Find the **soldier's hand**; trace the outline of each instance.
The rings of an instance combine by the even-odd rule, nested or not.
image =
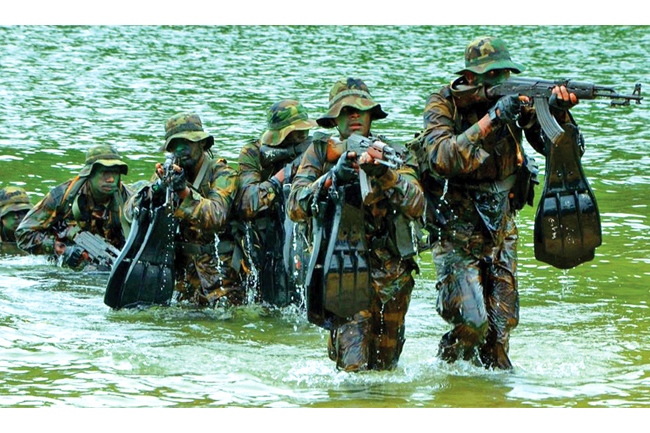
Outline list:
[[[355,152],[344,152],[340,157],[337,163],[331,170],[332,174],[336,177],[337,182],[344,184],[348,183],[357,178],[357,172],[359,166],[355,167],[355,161],[357,156]]]
[[[522,101],[518,95],[507,95],[500,98],[494,106],[489,111],[490,119],[496,119],[503,122],[511,123],[517,120],[521,112],[522,105]]]
[[[359,167],[365,171],[369,176],[379,177],[386,173],[389,168],[385,165],[380,163],[379,160],[383,159],[381,154],[377,152],[373,152],[370,148],[369,151],[364,152],[359,159]]]
[[[569,93],[565,86],[564,85],[560,86],[555,86],[552,91],[552,95],[549,99],[549,106],[558,110],[565,111],[570,109],[577,105],[579,101],[575,93]]]
[[[62,256],[62,264],[71,268],[78,268],[84,261],[88,260],[88,254],[80,247],[76,245],[66,246]]]
[[[274,175],[274,177],[280,184],[284,184],[285,178],[285,170],[286,169],[282,168]]]

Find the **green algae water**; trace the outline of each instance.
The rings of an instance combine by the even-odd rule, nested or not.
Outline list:
[[[436,359],[438,340],[450,328],[435,312],[435,273],[429,252],[419,257],[420,271],[407,317],[406,344],[396,371],[353,374],[337,371],[326,354],[327,333],[307,322],[304,313],[295,308],[269,311],[259,306],[203,310],[177,306],[139,311],[112,311],[102,303],[107,276],[73,273],[54,266],[41,257],[0,257],[0,407],[646,407],[650,405],[650,155],[650,102],[620,108],[585,100],[572,111],[586,139],[583,167],[599,202],[604,241],[594,260],[569,271],[555,269],[533,259],[533,208],[526,208],[517,219],[520,232],[519,259],[520,322],[510,340],[514,373],[487,371],[464,362],[448,365]],[[420,129],[425,98],[453,79],[453,72],[462,68],[464,47],[473,38],[493,34],[504,38],[514,59],[527,67],[522,77],[572,78],[616,87],[620,93],[631,93],[635,82],[649,87],[650,27],[313,27],[0,27],[0,186],[22,185],[35,203],[53,187],[80,171],[86,149],[98,143],[116,145],[130,166],[126,184],[150,178],[154,163],[165,159],[157,150],[163,139],[165,119],[179,111],[197,111],[215,140],[215,153],[234,162],[244,142],[263,133],[266,108],[280,99],[299,98],[314,118],[326,112],[329,89],[336,80],[347,75],[362,78],[390,117],[373,123],[373,130],[404,142]]]

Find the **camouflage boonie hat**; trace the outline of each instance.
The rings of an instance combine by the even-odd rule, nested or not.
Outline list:
[[[128,172],[128,165],[122,161],[122,158],[119,154],[116,149],[109,145],[99,145],[91,148],[87,151],[86,156],[85,167],[79,172],[79,177],[86,177],[90,175],[95,165],[98,164],[107,167],[112,167],[117,166],[120,168],[121,174],[126,175]]]
[[[380,104],[374,101],[365,83],[361,79],[348,78],[337,81],[331,89],[329,99],[329,111],[323,116],[317,120],[317,123],[324,128],[332,128],[336,126],[335,121],[343,107],[350,106],[362,111],[372,110],[371,115],[372,120],[387,118],[387,114],[382,110]]]
[[[513,62],[503,40],[499,38],[489,37],[481,37],[470,42],[465,51],[465,68],[455,73],[461,75],[466,71],[470,71],[477,74],[482,74],[495,69],[509,69],[518,74],[525,69],[523,65]]]
[[[203,126],[200,117],[195,113],[179,113],[168,119],[165,125],[165,143],[160,149],[161,152],[169,151],[168,147],[171,141],[177,138],[183,138],[193,142],[197,142],[208,138],[204,146],[204,150],[208,150],[214,143],[214,138],[203,130]]]
[[[23,188],[10,186],[0,189],[0,218],[11,212],[17,212],[23,210],[29,210],[33,207],[26,192]]]
[[[278,145],[293,131],[297,131],[308,130],[317,126],[316,121],[308,118],[308,115],[305,109],[298,101],[292,100],[283,100],[272,105],[269,110],[267,117],[267,129],[261,137],[261,143],[264,145],[274,146]]]

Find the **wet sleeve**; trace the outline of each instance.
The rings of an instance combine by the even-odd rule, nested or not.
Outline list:
[[[277,197],[278,192],[273,183],[268,180],[263,180],[262,175],[263,169],[260,162],[260,151],[255,143],[249,143],[243,147],[239,157],[240,181],[240,194],[237,205],[240,215],[245,219],[253,219],[259,212],[269,208]]]
[[[410,218],[418,218],[424,213],[425,199],[424,194],[415,169],[413,165],[415,162],[415,156],[409,151],[404,165],[397,169],[389,169],[381,176],[372,181],[373,192],[366,197],[363,203],[367,205],[385,198],[389,200],[394,208]]]
[[[324,175],[326,158],[317,151],[315,146],[312,143],[305,152],[302,159],[296,175],[293,180],[288,203],[288,209],[289,217],[294,221],[298,222],[307,220],[312,216],[311,207],[311,200],[314,193],[318,187],[320,178]]]
[[[424,114],[425,142],[430,168],[443,177],[449,178],[459,174],[469,173],[477,169],[489,155],[480,145],[480,130],[478,124],[473,125],[461,134],[456,135],[454,127],[453,110],[452,104],[440,94],[434,93],[428,98]]]
[[[239,179],[237,171],[230,167],[224,162],[218,162],[207,192],[204,197],[197,191],[191,188],[190,192],[180,204],[176,210],[174,215],[178,218],[184,220],[199,230],[209,233],[216,233],[221,231],[226,222],[239,187]]]
[[[48,255],[54,252],[53,248],[57,236],[53,226],[61,216],[57,214],[57,209],[61,203],[69,182],[58,186],[49,193],[29,211],[16,230],[16,238],[18,247],[31,254],[42,255]]]

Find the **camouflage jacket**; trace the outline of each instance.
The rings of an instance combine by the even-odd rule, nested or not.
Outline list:
[[[268,209],[276,202],[276,197],[283,192],[273,183],[269,179],[290,161],[284,161],[263,167],[261,161],[261,144],[258,139],[247,143],[242,149],[239,156],[240,184],[240,190],[237,201],[238,214],[245,220],[251,220],[257,217],[259,213]]]
[[[56,187],[29,211],[17,229],[16,234],[18,246],[22,249],[32,254],[54,254],[53,246],[57,240],[71,246],[72,241],[66,237],[72,227],[78,226],[82,229],[101,236],[117,248],[124,246],[125,238],[121,219],[125,203],[132,194],[124,184],[120,184],[119,192],[115,194],[107,206],[98,205],[94,203],[89,184],[85,178],[76,177]]]
[[[373,278],[377,279],[377,271],[381,270],[385,284],[379,289],[385,299],[391,299],[399,288],[393,285],[400,277],[414,269],[416,265],[412,259],[404,260],[379,241],[386,239],[391,231],[388,226],[391,222],[393,213],[399,212],[411,220],[422,216],[425,202],[424,195],[416,174],[416,161],[409,151],[405,157],[405,164],[398,169],[388,169],[385,174],[377,178],[371,177],[372,190],[364,200],[366,237],[370,250],[370,263],[373,268]],[[313,144],[306,150],[292,185],[288,208],[290,218],[295,221],[305,221],[312,217],[311,204],[318,187],[318,180],[335,165],[342,151],[329,135],[315,133]],[[383,137],[379,137],[382,141],[387,142]]]
[[[503,238],[506,219],[516,212],[510,206],[508,195],[517,179],[515,175],[526,158],[522,143],[523,132],[533,149],[544,154],[544,142],[540,133],[541,129],[533,110],[527,110],[519,121],[523,129],[513,125],[503,124],[493,129],[485,138],[481,138],[477,122],[486,114],[491,104],[464,100],[456,95],[452,89],[461,77],[450,86],[443,87],[440,91],[429,96],[424,113],[425,141],[428,167],[434,175],[423,179],[425,190],[432,191],[429,196],[440,195],[444,188],[443,200],[434,204],[438,217],[440,230],[448,235],[452,234],[460,242],[465,242],[474,231],[485,227],[498,243]],[[440,183],[446,183],[443,189]]]
[[[239,185],[237,171],[227,165],[225,159],[211,159],[206,156],[204,162],[209,165],[198,188],[189,185],[191,191],[176,207],[174,214],[179,220],[179,234],[176,239],[178,246],[175,264],[177,275],[177,291],[182,294],[181,299],[189,299],[203,304],[206,299],[198,299],[212,291],[232,285],[235,275],[230,266],[232,255],[232,239],[227,222]],[[183,244],[191,247],[214,246],[217,236],[219,240],[219,254],[215,255],[214,250],[200,253],[180,253]],[[128,221],[132,221],[133,211],[139,204],[139,195],[135,195],[126,205],[126,216]],[[151,181],[158,180],[155,174]]]

